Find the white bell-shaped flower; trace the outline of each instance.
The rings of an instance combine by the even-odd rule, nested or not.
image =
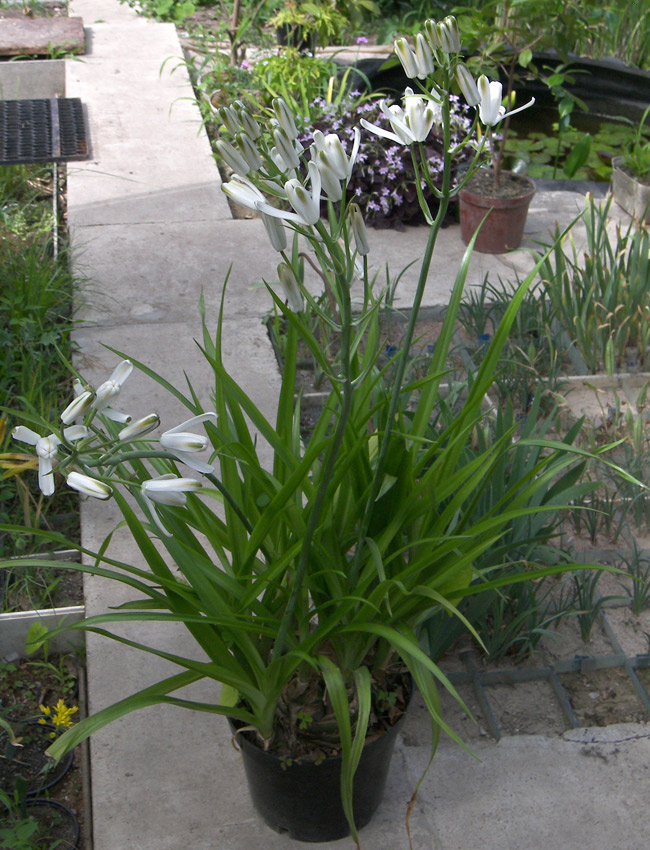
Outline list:
[[[204,435],[196,434],[188,430],[198,424],[208,421],[216,422],[216,413],[208,412],[194,417],[164,432],[159,439],[161,447],[173,454],[178,460],[199,472],[206,474],[213,472],[213,467],[197,458],[194,454],[204,451],[209,445],[208,438]]]
[[[11,432],[14,439],[34,446],[38,460],[38,479],[39,487],[44,496],[52,496],[55,489],[53,470],[60,441],[53,433],[45,438],[25,426],[18,426]]]

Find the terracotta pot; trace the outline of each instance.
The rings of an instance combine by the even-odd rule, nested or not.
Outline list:
[[[249,790],[254,807],[267,825],[276,832],[286,834],[292,839],[305,842],[321,842],[336,841],[349,835],[350,830],[343,811],[340,788],[342,760],[340,756],[327,758],[318,764],[311,761],[284,763],[273,753],[265,752],[242,735],[237,735],[237,742],[241,751]],[[395,742],[404,721],[404,714],[384,735],[369,742],[364,747],[354,779],[353,808],[356,827],[360,829],[370,821],[382,799]],[[228,720],[233,731],[240,726],[236,721]]]
[[[475,187],[473,178],[461,191],[459,196],[461,235],[464,243],[468,244],[485,216],[488,214],[477,237],[474,249],[481,253],[504,253],[517,249],[521,243],[529,205],[535,191],[535,185],[530,178],[504,171],[501,176],[511,182],[521,183],[521,193],[502,197],[489,196]]]
[[[613,169],[612,176],[612,189],[614,198],[618,204],[630,215],[641,222],[650,223],[650,185],[642,183],[622,168],[623,157],[617,157],[612,160]]]

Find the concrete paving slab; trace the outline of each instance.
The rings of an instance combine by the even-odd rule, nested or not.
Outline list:
[[[60,97],[65,96],[65,60],[27,60],[0,63],[0,100],[38,99]]]
[[[182,54],[173,25],[147,23],[132,12],[130,18],[120,18],[121,23],[97,23],[86,27],[91,36],[89,51],[83,63],[67,62],[66,90],[69,96],[80,96],[87,108],[92,160],[69,172],[77,179],[69,181],[69,216],[72,225],[91,226],[106,223],[132,223],[144,221],[173,221],[231,217],[226,199],[219,190],[219,180],[207,137],[200,130],[201,116],[195,103],[186,68],[180,62]],[[102,93],[100,105],[94,96],[98,90]]]
[[[75,332],[75,339],[80,347],[79,368],[84,377],[96,385],[107,379],[120,358],[103,346],[108,345],[139,360],[182,389],[186,386],[186,373],[206,409],[210,409],[210,399],[214,389],[214,375],[194,340],[201,341],[201,326],[197,313],[188,322],[164,323],[127,323],[107,329],[88,328]],[[280,384],[280,376],[265,329],[257,319],[228,319],[223,324],[224,362],[229,371],[269,417],[274,415]],[[154,411],[170,420],[167,429],[182,421],[184,409],[180,402],[175,401],[152,380],[135,369],[121,390],[118,408],[138,417]],[[212,331],[216,326],[216,315],[209,326]]]
[[[82,17],[50,17],[30,18],[23,16],[0,19],[0,56],[50,55],[53,51],[80,54],[85,53],[85,37]]]
[[[650,731],[646,725],[622,724],[605,730],[574,730],[561,737],[529,736],[506,736],[497,743],[486,741],[472,743],[473,758],[448,739],[443,739],[431,770],[420,791],[412,822],[424,833],[428,828],[430,844],[423,842],[418,846],[449,850],[483,847],[493,850],[544,850],[549,847],[573,848],[587,847],[593,850],[628,847],[642,850],[649,835],[645,814],[635,819],[632,812],[642,812],[650,778]],[[414,779],[426,766],[428,755],[422,743],[428,723],[423,709],[417,705],[398,747],[398,757],[404,757],[408,774]]]

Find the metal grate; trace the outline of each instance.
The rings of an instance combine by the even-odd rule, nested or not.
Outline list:
[[[27,100],[0,101],[0,165],[8,165],[47,162],[62,162],[88,159],[88,144],[81,100],[77,97]]]

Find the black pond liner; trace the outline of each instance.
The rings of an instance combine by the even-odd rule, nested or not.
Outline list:
[[[42,724],[32,721],[11,724],[15,735],[26,739],[22,747],[15,747],[10,744],[8,736],[4,730],[0,730],[0,743],[3,757],[0,766],[0,789],[11,796],[14,792],[16,776],[22,776],[27,782],[27,797],[32,798],[53,787],[61,781],[73,764],[74,752],[69,752],[57,763],[45,755],[45,749],[52,743],[48,734],[56,728],[52,725]]]
[[[44,798],[35,798],[27,801],[27,814],[37,820],[47,831],[43,837],[45,843],[41,846],[52,847],[56,846],[57,850],[74,850],[78,847],[80,835],[80,827],[76,815],[65,804]]]
[[[344,814],[340,794],[342,757],[329,757],[319,764],[297,761],[287,764],[274,754],[262,750],[241,734],[236,739],[241,752],[252,802],[259,815],[270,828],[295,840],[307,842],[320,842],[335,841],[350,835],[350,829]],[[365,745],[354,777],[353,808],[356,827],[360,829],[368,824],[382,799],[395,743],[407,712],[380,737],[373,740]],[[243,725],[229,719],[232,730]]]
[[[633,121],[639,120],[650,101],[650,72],[627,66],[620,60],[613,58],[594,60],[572,55],[570,73],[575,74],[575,84],[566,86],[567,90],[586,102],[591,114],[607,118],[623,117]],[[392,96],[401,96],[406,86],[413,87],[413,80],[408,80],[399,61],[385,68],[388,59],[362,59],[354,65],[370,80],[370,91],[383,91]],[[516,87],[519,102],[523,103],[532,95],[541,106],[555,106],[555,102],[547,86],[540,80],[521,80]],[[546,66],[554,68],[563,62],[555,53],[536,53],[533,57],[534,62],[541,70]]]

